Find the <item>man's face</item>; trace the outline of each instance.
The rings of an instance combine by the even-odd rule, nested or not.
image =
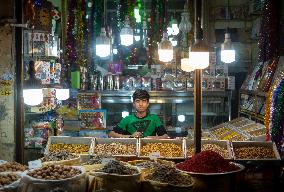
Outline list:
[[[135,107],[136,111],[140,112],[144,112],[147,111],[149,105],[149,101],[146,99],[135,99],[133,103],[134,107]]]

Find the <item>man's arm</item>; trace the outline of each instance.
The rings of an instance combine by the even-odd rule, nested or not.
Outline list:
[[[113,128],[113,132],[112,130],[108,135],[109,137],[118,138],[123,138],[138,137],[142,136],[142,133],[140,132],[135,132],[132,134],[131,134],[127,131],[122,129],[118,126],[117,126]]]
[[[126,135],[117,133],[114,131],[109,131],[111,132],[107,135],[110,137],[115,138],[129,138],[130,136],[131,135]]]

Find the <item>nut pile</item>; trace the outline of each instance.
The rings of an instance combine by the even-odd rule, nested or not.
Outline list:
[[[232,130],[231,128],[227,127],[222,127],[218,128],[212,131],[211,133],[217,137],[218,138],[222,136],[222,135],[227,133]]]
[[[239,133],[235,131],[230,131],[232,132],[224,136],[219,138],[219,139],[224,140],[236,140],[241,141],[246,139],[244,136]]]
[[[131,175],[139,173],[138,170],[129,166],[128,166],[122,162],[115,160],[113,160],[109,162],[105,165],[104,166],[101,170],[98,170],[106,173],[108,173],[123,175]]]
[[[38,179],[53,180],[58,180],[70,178],[75,176],[81,174],[81,172],[80,170],[69,166],[61,165],[50,165],[34,170],[27,173],[27,175]]]
[[[147,144],[141,147],[141,155],[144,156],[149,156],[150,153],[156,152],[160,152],[160,156],[165,157],[182,157],[183,155],[182,151],[182,147],[183,146],[172,143],[147,143]]]
[[[192,185],[193,182],[191,176],[186,174],[184,174],[172,167],[166,166],[162,166],[160,165],[153,173],[148,175],[145,179],[148,180],[152,180],[164,183],[166,183],[177,186],[188,186]]]
[[[228,149],[222,147],[216,144],[203,144],[201,148],[202,151],[209,150],[215,151],[216,152],[224,158],[227,159],[225,158],[229,158],[229,154]],[[187,155],[188,157],[193,155],[193,147],[190,147],[187,151]]]
[[[28,167],[19,163],[15,162],[9,162],[7,163],[1,164],[0,167],[0,172],[9,172],[9,171],[13,172],[20,171],[24,171],[28,169]]]
[[[133,144],[129,144],[115,143],[111,143],[109,144],[97,144],[94,150],[95,154],[101,155],[105,154],[112,155],[135,155],[136,153],[136,146]]]
[[[4,175],[0,175],[0,188],[10,184],[18,180],[19,178],[20,180],[20,176],[19,176],[15,174],[4,174],[6,175],[2,174]]]
[[[275,154],[272,148],[264,147],[260,147],[254,146],[252,147],[233,147],[234,149],[235,157],[239,159],[259,159],[276,158],[275,155]]]
[[[41,158],[42,162],[53,161],[69,160],[71,159],[78,158],[78,156],[70,153],[66,151],[61,151],[57,152],[51,152],[47,154],[46,153],[42,159]]]
[[[85,144],[69,144],[57,143],[55,144],[50,144],[49,147],[49,151],[52,152],[58,152],[64,150],[70,153],[77,153],[75,154],[88,153],[89,151],[89,145]]]

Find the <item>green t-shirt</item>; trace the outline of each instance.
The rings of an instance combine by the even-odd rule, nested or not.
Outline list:
[[[164,127],[161,123],[160,118],[156,115],[152,114],[148,114],[143,118],[138,118],[136,115],[132,114],[122,119],[120,123],[114,129],[114,131],[121,134],[130,135],[137,131],[139,132],[143,132],[143,136],[145,137],[150,136],[154,136],[158,135],[159,136],[163,135],[167,133]]]

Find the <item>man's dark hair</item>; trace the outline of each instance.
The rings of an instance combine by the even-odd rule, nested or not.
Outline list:
[[[138,89],[133,93],[132,98],[133,98],[133,102],[137,99],[147,99],[149,101],[150,96],[148,92],[146,90]]]

